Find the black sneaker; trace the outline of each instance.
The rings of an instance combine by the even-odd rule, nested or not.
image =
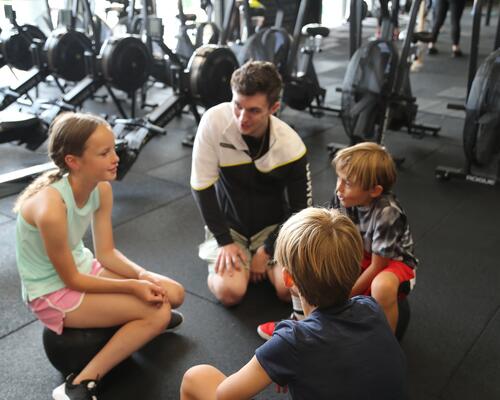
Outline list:
[[[184,320],[183,314],[178,311],[174,310],[171,310],[171,319],[165,331],[166,332],[172,332],[176,331],[183,322]]]
[[[53,390],[52,396],[54,400],[97,400],[95,393],[97,385],[97,380],[86,380],[76,385],[72,383],[75,377],[75,374],[70,374],[66,379],[64,383]]]
[[[434,55],[438,54],[438,49],[435,47],[430,47],[427,49],[427,53],[430,55]]]

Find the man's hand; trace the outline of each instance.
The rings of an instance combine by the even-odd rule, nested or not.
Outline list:
[[[226,270],[231,277],[234,270],[240,270],[245,266],[243,265],[247,262],[247,258],[245,253],[236,243],[233,243],[220,247],[214,269],[216,273],[222,276]]]
[[[270,257],[265,250],[264,246],[260,246],[257,250],[252,258],[250,269],[250,278],[253,283],[256,283],[265,280],[267,277],[267,267]]]

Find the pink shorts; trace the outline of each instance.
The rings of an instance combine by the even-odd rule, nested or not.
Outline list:
[[[73,311],[79,307],[85,294],[84,292],[80,292],[66,288],[63,288],[46,295],[41,296],[28,303],[28,305],[31,310],[44,325],[59,335],[63,333],[63,321],[67,312]],[[90,275],[98,276],[102,272],[103,268],[101,264],[96,260],[94,260],[91,268]]]

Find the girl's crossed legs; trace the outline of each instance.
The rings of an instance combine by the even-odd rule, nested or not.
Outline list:
[[[75,378],[73,383],[77,384],[86,379],[94,380],[103,377],[108,371],[165,330],[170,320],[171,310],[182,304],[184,297],[184,288],[178,283],[169,278],[156,274],[154,275],[165,289],[167,294],[167,301],[160,304],[148,303],[131,294],[109,293],[111,294],[86,293],[80,306],[73,311],[67,313],[64,320],[64,326],[70,328],[102,328],[122,325],[110,340]],[[104,278],[126,279],[104,268],[100,276]]]

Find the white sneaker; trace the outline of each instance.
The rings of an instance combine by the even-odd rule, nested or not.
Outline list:
[[[72,382],[76,374],[70,374],[66,379],[64,383],[54,389],[52,393],[52,398],[55,400],[97,400],[95,394],[97,383],[95,380],[87,380],[83,381],[79,384],[75,385]]]

